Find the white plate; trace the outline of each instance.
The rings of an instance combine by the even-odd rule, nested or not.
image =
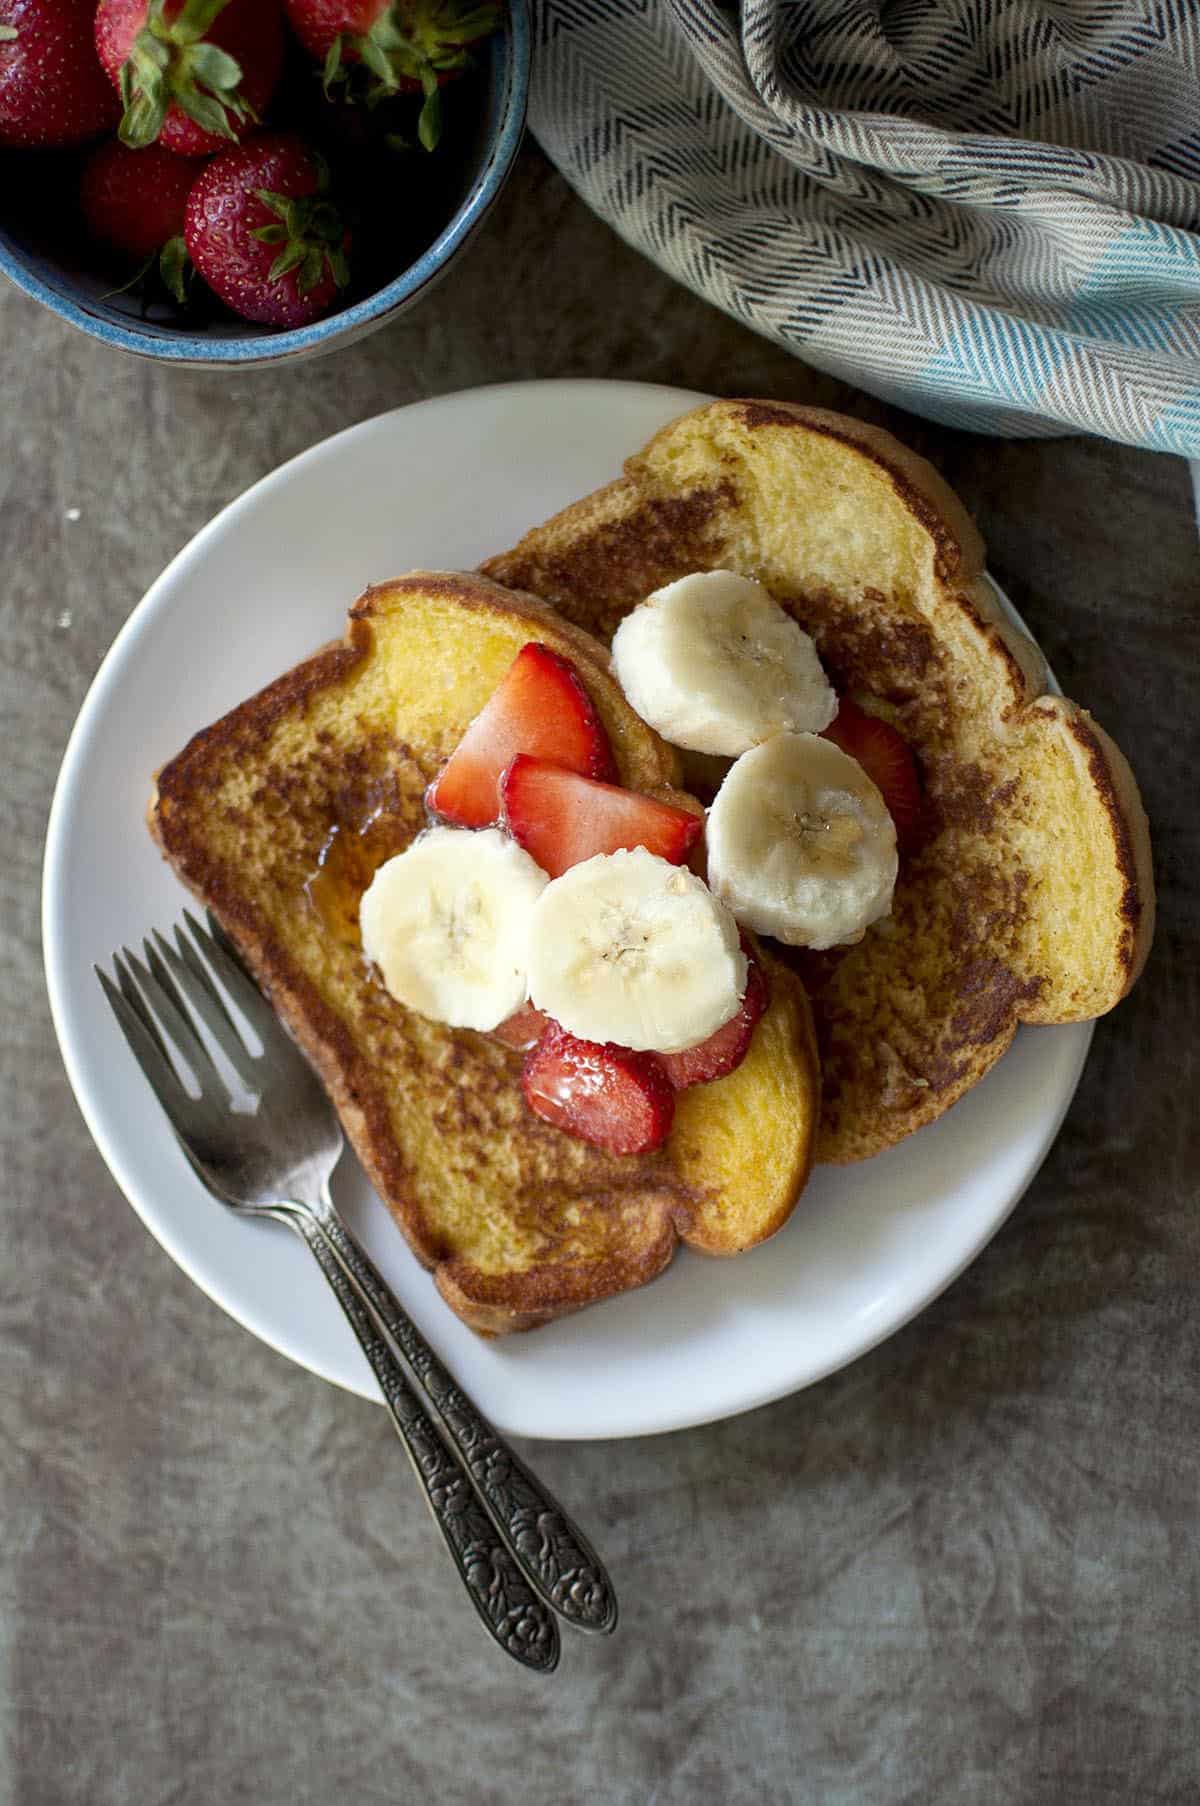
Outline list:
[[[415,405],[354,427],[293,460],[223,511],[169,566],[125,624],[87,696],[64,758],[49,827],[44,880],[44,945],[51,1005],[68,1072],[87,1123],[113,1175],[153,1234],[196,1283],[253,1333],[311,1370],[366,1397],[379,1397],[372,1376],[306,1250],[278,1227],[240,1221],[213,1203],[192,1175],[110,1018],[91,964],[176,916],[185,896],[142,827],[152,771],[196,731],[343,628],[345,608],[366,584],[418,566],[470,567],[549,513],[618,473],[623,457],[700,396],[628,383],[547,382],[485,388]],[[768,1245],[729,1264],[683,1252],[657,1283],[531,1334],[488,1344],[476,1338],[447,1311],[351,1157],[339,1167],[334,1195],[406,1306],[482,1408],[506,1431],[547,1438],[617,1437],[669,1430],[731,1415],[809,1385],[879,1342],[928,1303],[971,1261],[1005,1219],[1044,1157],[1075,1089],[1091,1036],[1089,1027],[1026,1029],[986,1080],[940,1121],[865,1166],[818,1170],[788,1227]]]

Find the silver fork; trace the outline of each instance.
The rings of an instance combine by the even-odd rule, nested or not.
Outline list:
[[[177,924],[173,944],[156,930],[143,943],[144,960],[124,948],[112,960],[116,983],[99,967],[94,968],[122,1031],[197,1176],[221,1201],[236,1210],[281,1221],[299,1234],[317,1260],[370,1364],[434,1517],[479,1616],[496,1641],[520,1663],[548,1674],[558,1665],[559,1643],[554,1613],[583,1630],[609,1632],[616,1626],[617,1600],[605,1568],[579,1529],[450,1376],[338,1214],[329,1195],[329,1178],[344,1146],[339,1122],[323,1088],[210,914],[208,932],[185,910],[189,939]],[[254,1054],[228,1007],[230,1001],[262,1046]],[[436,1415],[436,1426],[421,1402],[418,1387]]]

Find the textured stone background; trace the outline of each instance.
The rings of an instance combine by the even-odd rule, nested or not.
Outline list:
[[[916,1322],[849,1370],[782,1404],[712,1428],[622,1445],[538,1446],[535,1458],[608,1555],[625,1607],[621,1634],[602,1647],[572,1639],[549,1685],[509,1667],[475,1631],[379,1411],[312,1379],[248,1337],[179,1274],[119,1197],[88,1137],[64,1080],[45,1005],[37,924],[41,845],[55,769],[88,680],[128,611],[171,554],[248,483],[323,435],[400,402],[490,380],[595,374],[817,400],[888,419],[883,408],[811,373],[668,284],[596,223],[530,149],[490,224],[456,273],[412,319],[318,365],[245,375],[174,373],[104,352],[7,288],[0,296],[0,589],[5,780],[0,785],[4,1262],[0,1314],[0,1798],[22,1805],[439,1801],[544,1806],[922,1802],[1140,1806],[1200,1798],[1196,1625],[1200,1622],[1197,1020],[1198,830],[1194,685],[1200,651],[1200,569],[1188,476],[1181,462],[1087,441],[999,445],[895,417],[895,428],[936,459],[980,519],[996,573],[1036,631],[1065,684],[1117,735],[1139,773],[1155,830],[1162,914],[1153,962],[1134,997],[1102,1029],[1064,1132],[1028,1197],[973,1269]]]

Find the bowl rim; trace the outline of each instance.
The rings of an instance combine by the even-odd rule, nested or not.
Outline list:
[[[498,126],[469,193],[431,244],[393,280],[351,306],[310,324],[269,335],[239,337],[160,334],[95,314],[89,304],[69,295],[28,268],[0,225],[0,270],[21,290],[94,339],[152,360],[197,367],[242,366],[282,361],[328,348],[369,331],[412,302],[441,275],[475,231],[504,186],[521,141],[527,111],[531,54],[531,31],[527,0],[507,0],[508,24],[498,41],[503,48]]]

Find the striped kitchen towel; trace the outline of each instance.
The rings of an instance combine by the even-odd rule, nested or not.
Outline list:
[[[537,34],[530,122],[539,142],[580,195],[630,243],[700,295],[813,364],[884,398],[946,423],[1012,436],[1084,431],[1143,446],[1200,455],[1200,0],[741,0],[535,0]]]

